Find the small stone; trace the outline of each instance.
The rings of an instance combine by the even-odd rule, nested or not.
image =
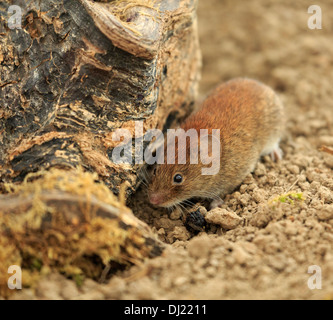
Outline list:
[[[183,226],[176,226],[173,231],[169,234],[167,238],[172,238],[170,242],[171,243],[175,241],[176,240],[184,241],[188,240],[191,236],[191,235],[187,229]]]
[[[218,259],[214,258],[212,258],[209,262],[210,265],[214,267],[218,267],[221,263]]]
[[[157,232],[158,235],[165,235],[166,233],[164,228],[160,228]]]
[[[67,280],[69,281],[64,281],[64,284],[62,285],[61,294],[64,299],[72,299],[78,296],[79,294],[79,292],[77,286],[74,281],[71,281]]]
[[[236,263],[241,265],[246,263],[251,257],[244,249],[239,246],[235,246],[233,252],[234,253],[232,253]]]
[[[250,184],[255,182],[254,178],[253,178],[252,174],[250,174],[246,176],[243,182],[245,184]]]
[[[333,202],[333,196],[331,191],[327,188],[323,186],[321,186],[318,191],[319,198],[324,201],[324,202],[329,203]]]
[[[310,157],[302,156],[296,156],[292,158],[292,162],[296,165],[303,168],[307,168],[310,165],[311,161],[312,161]]]
[[[188,244],[187,249],[190,255],[191,256],[195,258],[207,258],[210,252],[210,250],[212,246],[212,242],[210,238],[206,235],[203,234],[202,236],[193,238]]]
[[[286,260],[284,256],[282,255],[271,255],[273,256],[269,256],[268,260],[268,264],[275,269],[280,272],[285,268],[286,264]]]
[[[245,184],[243,184],[239,187],[241,188],[239,189],[241,194],[243,194],[247,191],[247,187],[249,187]]]
[[[333,205],[323,205],[323,206],[318,208],[316,213],[319,219],[322,220],[328,220],[333,218]]]
[[[52,281],[48,281],[48,279],[45,279],[39,282],[39,283],[36,291],[39,298],[49,300],[61,300],[62,298],[60,295],[61,288],[59,282]]]
[[[206,257],[202,258],[199,258],[196,263],[196,265],[200,267],[201,268],[207,265],[208,263],[208,261]]]
[[[286,221],[286,223],[285,230],[284,230],[286,234],[291,235],[297,235],[298,231],[298,229],[296,225],[290,221]]]
[[[291,173],[296,175],[300,173],[300,170],[298,166],[296,165],[289,164],[288,166],[287,164],[287,168]]]
[[[259,162],[257,165],[257,166],[255,170],[254,174],[258,176],[258,177],[263,176],[266,174],[266,169],[264,165],[265,164],[263,164]]]
[[[179,276],[181,277],[177,277],[173,282],[174,285],[177,286],[181,286],[187,283],[188,282],[188,278],[184,276]]]
[[[182,215],[182,211],[181,209],[177,207],[176,209],[171,212],[169,217],[170,217],[171,220],[176,220],[180,219]]]
[[[270,173],[267,174],[267,182],[271,185],[275,185],[277,181],[277,178],[275,174],[270,172]]]
[[[223,228],[228,230],[236,228],[240,223],[243,219],[236,214],[236,213],[225,210],[227,209],[216,208],[212,210],[211,210],[207,213],[205,218],[208,223],[218,224],[219,225]]]
[[[210,266],[205,269],[206,273],[209,277],[213,277],[216,273],[216,268],[212,266]]]
[[[252,191],[257,188],[257,184],[253,183],[252,183],[248,185],[248,190]]]
[[[248,193],[244,193],[246,194],[242,194],[240,198],[240,203],[244,206],[248,205],[249,202],[251,197],[250,196]]]
[[[264,202],[267,194],[265,190],[261,189],[258,188],[253,191],[253,195],[252,195],[254,200],[258,203]]]
[[[307,190],[310,188],[310,184],[307,182],[299,182],[298,185],[302,190],[302,191],[306,191]]]
[[[233,196],[234,199],[239,200],[241,196],[241,193],[237,191],[235,192],[234,192],[232,196]]]

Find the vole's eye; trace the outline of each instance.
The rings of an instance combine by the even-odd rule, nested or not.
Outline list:
[[[173,179],[174,183],[179,184],[183,182],[183,178],[181,174],[175,174],[174,178]]]
[[[153,175],[156,175],[156,166],[153,170]]]

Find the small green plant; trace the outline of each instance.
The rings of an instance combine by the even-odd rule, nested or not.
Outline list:
[[[81,288],[83,284],[85,278],[83,274],[75,274],[74,276],[74,280],[77,286],[77,287]]]
[[[42,261],[36,258],[35,257],[32,261],[31,266],[32,270],[35,270],[40,271],[43,265]]]
[[[295,200],[298,201],[304,201],[305,199],[302,192],[298,193],[292,192],[288,192],[288,193],[280,195],[277,197],[269,201],[269,204],[274,204],[279,202],[283,203],[287,203],[294,204]]]

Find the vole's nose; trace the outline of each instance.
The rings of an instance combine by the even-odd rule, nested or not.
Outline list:
[[[163,196],[161,194],[157,193],[153,193],[149,195],[149,199],[151,204],[156,205],[158,205],[162,203],[163,201]]]

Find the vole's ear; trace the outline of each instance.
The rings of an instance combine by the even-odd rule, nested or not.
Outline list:
[[[211,164],[211,167],[202,168],[202,175],[213,175],[219,172],[220,166],[220,153],[221,149],[220,136],[220,129],[213,129],[212,134],[208,134],[207,130],[200,130],[200,137],[199,143],[200,147],[200,162],[205,165]]]

